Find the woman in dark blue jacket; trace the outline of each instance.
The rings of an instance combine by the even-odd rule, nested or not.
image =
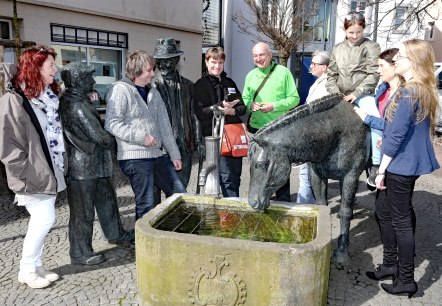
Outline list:
[[[405,83],[398,88],[395,98],[390,103],[385,111],[384,133],[382,143],[382,158],[375,182],[379,190],[376,201],[376,212],[379,222],[383,246],[383,262],[376,271],[366,273],[371,278],[379,280],[392,276],[396,280],[391,284],[381,284],[382,288],[389,294],[406,294],[410,297],[419,290],[414,279],[414,264],[415,244],[413,228],[413,215],[412,196],[416,179],[421,175],[428,174],[439,168],[435,155],[431,139],[431,133],[434,129],[436,108],[438,103],[436,80],[433,73],[434,53],[432,48],[426,41],[415,39],[406,41],[400,45],[399,51],[395,57],[395,72],[405,78]]]

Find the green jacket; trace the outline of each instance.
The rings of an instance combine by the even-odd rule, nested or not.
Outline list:
[[[331,57],[327,75],[328,75],[326,87],[330,94],[339,93],[346,95],[353,94],[357,98],[363,95],[374,94],[375,89],[379,80],[379,74],[377,73],[378,65],[378,58],[381,52],[379,44],[364,38],[354,46],[350,45],[347,40],[334,46]]]
[[[251,112],[250,126],[259,129],[263,127],[267,124],[280,117],[298,105],[300,100],[292,74],[286,67],[279,65],[275,68],[272,74],[258,94],[255,101],[253,101],[253,97],[257,89],[260,85],[264,78],[269,72],[272,66],[277,64],[273,63],[265,69],[258,68],[258,67],[249,72],[246,77],[243,94],[242,96],[248,112]],[[273,112],[265,113],[258,111],[252,112],[250,111],[251,102],[273,102],[274,108]]]

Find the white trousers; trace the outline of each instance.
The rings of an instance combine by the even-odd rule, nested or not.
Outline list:
[[[28,230],[23,243],[23,248],[22,257],[20,263],[20,273],[26,273],[35,272],[37,266],[42,266],[42,256],[44,245],[44,240],[55,221],[55,204],[56,196],[54,196],[44,200],[30,203],[17,203],[20,205],[24,205],[29,213],[30,214],[30,218],[28,226]]]

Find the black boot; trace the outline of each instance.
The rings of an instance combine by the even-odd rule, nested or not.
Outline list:
[[[378,265],[378,266],[374,272],[370,271],[366,272],[367,277],[374,280],[383,280],[387,278],[392,276],[394,281],[398,274],[398,269],[397,265],[387,267],[383,265]]]
[[[89,265],[87,266],[99,264],[106,260],[103,254],[95,253],[91,253],[93,254],[85,255],[84,255],[80,257],[71,257],[71,262],[72,264]]]
[[[392,294],[407,294],[409,299],[410,298],[418,291],[418,287],[416,282],[414,281],[410,283],[403,283],[398,279],[397,279],[392,283],[394,284],[381,284],[381,286],[387,293]]]

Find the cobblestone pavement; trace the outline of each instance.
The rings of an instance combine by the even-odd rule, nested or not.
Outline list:
[[[69,263],[69,247],[67,235],[69,211],[65,194],[61,194],[57,202],[57,221],[45,240],[45,266],[60,274],[62,278],[44,289],[32,289],[18,283],[17,276],[22,244],[28,220],[28,215],[25,209],[12,205],[12,198],[4,197],[0,198],[0,305],[138,305],[136,277],[135,253],[133,248],[118,247],[108,244],[103,238],[97,221],[95,225],[93,245],[96,251],[103,252],[108,261],[93,267],[74,266]],[[374,193],[369,192],[365,186],[365,175],[361,176],[351,228],[350,247],[350,260],[344,265],[331,264],[328,297],[328,305],[441,305],[442,289],[442,282],[440,278],[442,271],[442,211],[442,171],[438,170],[434,174],[423,176],[417,181],[414,197],[414,205],[417,217],[416,242],[416,279],[420,288],[415,298],[389,296],[382,290],[379,283],[365,277],[365,271],[374,269],[376,264],[380,263],[382,258],[382,248],[378,228],[373,216]],[[134,203],[133,194],[127,180],[117,169],[114,179],[124,226],[131,229],[134,225]],[[339,221],[337,214],[339,207],[338,182],[332,180],[329,184],[329,197],[332,214],[332,246],[336,246],[336,239],[339,233]],[[244,165],[241,197],[247,197],[248,176],[247,161]],[[296,197],[298,170],[294,169],[291,182],[292,198]],[[194,192],[196,184],[195,164],[188,192]],[[436,146],[439,161],[442,165],[442,146]]]

